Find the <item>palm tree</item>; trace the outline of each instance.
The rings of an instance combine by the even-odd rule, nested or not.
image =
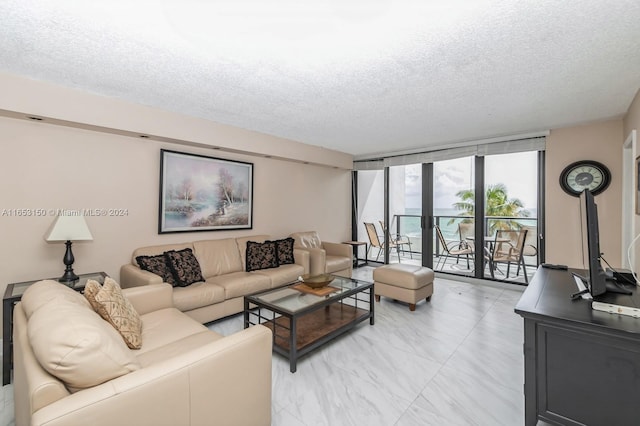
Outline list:
[[[485,217],[529,217],[530,212],[524,208],[522,201],[516,198],[509,198],[506,186],[501,183],[490,185],[486,188],[485,197]],[[473,217],[475,213],[475,194],[472,189],[457,191],[456,196],[460,198],[460,201],[453,204],[454,209],[461,211],[458,216],[469,216]],[[490,225],[488,230],[492,234],[498,229],[518,229],[522,226],[516,221],[511,219],[494,219],[489,221]],[[462,219],[463,223],[472,222],[471,218]],[[453,223],[456,219],[451,219],[449,223]]]

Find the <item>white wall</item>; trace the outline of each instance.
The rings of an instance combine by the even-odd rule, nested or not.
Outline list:
[[[317,155],[317,148],[297,143],[294,161],[265,158],[262,154],[254,156],[88,130],[80,128],[5,117],[0,117],[0,234],[2,241],[0,248],[0,289],[3,293],[7,283],[60,276],[65,268],[62,262],[65,245],[45,243],[43,236],[55,218],[47,214],[43,216],[12,216],[14,209],[42,209],[47,212],[53,209],[113,208],[126,209],[127,215],[119,217],[86,217],[87,222],[95,240],[91,242],[74,243],[75,273],[103,271],[119,280],[119,266],[130,261],[131,252],[139,246],[205,239],[214,239],[259,234],[283,237],[295,231],[316,230],[327,241],[342,241],[351,239],[351,172],[343,168],[304,164],[298,161]],[[160,148],[254,163],[254,221],[252,230],[157,234]],[[159,111],[158,129],[165,128],[169,119],[173,127],[172,135],[190,135],[193,120]],[[291,142],[255,133],[256,151],[268,150],[270,143],[278,148],[280,142],[288,146]],[[119,103],[119,111],[110,111],[112,125],[120,115],[130,117],[140,106]],[[342,164],[345,154],[324,152],[323,162]],[[224,130],[225,142],[233,146],[235,130],[227,126]],[[84,109],[93,109],[103,99],[84,95],[88,99]],[[244,141],[243,151],[251,147],[250,139],[244,130],[237,129]],[[148,125],[153,126],[152,111],[146,110]],[[210,128],[211,138],[215,138],[218,124]],[[197,122],[204,134],[209,123]],[[50,116],[56,112],[40,110],[41,115]],[[68,98],[58,98],[59,103],[66,104]],[[82,109],[82,105],[72,105],[68,108]],[[157,135],[159,131],[148,132]]]

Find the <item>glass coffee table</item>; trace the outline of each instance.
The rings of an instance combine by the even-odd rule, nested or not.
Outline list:
[[[374,298],[373,283],[335,276],[333,281],[328,286],[317,289],[312,289],[301,283],[297,282],[281,287],[250,295],[244,297],[244,328],[259,324],[264,325],[273,331],[273,351],[289,359],[291,373],[296,372],[298,358],[316,349],[336,337],[350,330],[360,323],[368,319],[370,324],[374,325]]]

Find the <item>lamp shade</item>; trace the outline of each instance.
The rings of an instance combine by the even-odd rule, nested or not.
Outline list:
[[[59,215],[55,220],[43,238],[48,242],[65,241],[71,241],[94,240],[85,220],[83,215]]]

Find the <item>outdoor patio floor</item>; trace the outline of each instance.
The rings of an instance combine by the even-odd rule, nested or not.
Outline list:
[[[467,268],[467,263],[464,257],[457,258],[453,256],[443,259],[444,256],[434,256],[433,263],[434,271],[457,275],[459,276],[474,277],[474,266],[473,261],[470,261],[470,268]],[[507,264],[497,264],[494,273],[494,280],[501,282],[505,282],[522,284],[526,284],[523,271],[516,275],[517,269],[517,265],[511,264],[509,276],[506,276],[507,268]],[[407,264],[418,265],[422,265],[422,257],[421,253],[415,253],[410,254],[400,252],[400,263]],[[537,265],[529,264],[532,260],[526,259],[526,268],[528,279],[531,280],[537,268]],[[398,257],[394,252],[390,257],[390,264],[398,263]],[[488,263],[485,267],[484,279],[491,279]],[[375,263],[375,255],[369,259],[372,265],[382,264],[380,263]],[[360,263],[364,262],[361,258]]]

